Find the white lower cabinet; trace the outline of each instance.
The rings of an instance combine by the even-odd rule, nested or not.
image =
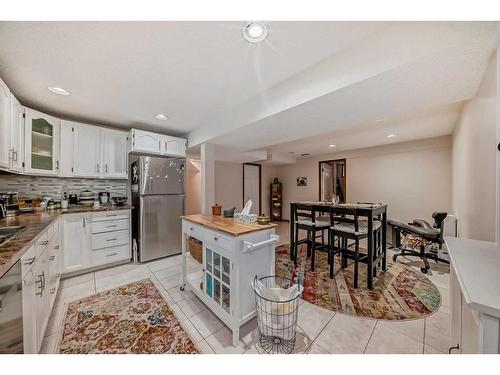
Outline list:
[[[80,214],[64,214],[61,219],[63,238],[63,273],[70,273],[90,267],[90,259],[88,249],[90,248],[91,222],[91,214],[87,213]]]
[[[63,259],[63,274],[68,274],[85,270],[90,268],[97,267],[112,263],[131,259],[131,252],[130,211],[124,210],[118,211],[109,211],[92,213],[72,214],[66,214],[62,216],[63,246],[64,250]]]
[[[39,235],[38,239],[35,244],[29,249],[25,253],[21,259],[23,280],[22,284],[23,312],[23,331],[24,353],[38,353],[42,344],[52,308],[54,303],[58,288],[61,271],[58,261],[60,257],[60,235],[57,221]]]

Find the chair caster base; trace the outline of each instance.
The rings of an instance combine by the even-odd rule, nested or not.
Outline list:
[[[186,286],[187,285],[183,284],[178,288],[182,291],[184,291]]]

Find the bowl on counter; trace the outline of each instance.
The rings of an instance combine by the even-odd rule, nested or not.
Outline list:
[[[112,201],[114,205],[118,206],[122,206],[126,204],[127,202],[127,197],[112,197],[111,200]]]

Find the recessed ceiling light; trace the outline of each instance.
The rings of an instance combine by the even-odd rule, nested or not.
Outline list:
[[[67,96],[71,95],[71,93],[65,89],[61,87],[55,86],[48,86],[48,90],[56,94]]]
[[[332,148],[336,147],[336,145],[334,144],[330,144],[329,147]]]
[[[267,36],[267,28],[263,23],[259,22],[248,22],[243,29],[243,35],[246,40],[251,43],[259,43],[263,41]]]
[[[389,134],[385,137],[388,138],[393,138],[397,136],[396,134]]]
[[[160,113],[158,114],[156,114],[155,117],[157,120],[165,121],[168,120],[168,116],[166,114]]]

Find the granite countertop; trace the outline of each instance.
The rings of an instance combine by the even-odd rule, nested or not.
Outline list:
[[[490,242],[450,237],[445,237],[445,241],[449,255],[461,288],[463,297],[466,303],[473,309],[500,319],[500,245]]]
[[[270,224],[262,225],[255,223],[240,223],[235,221],[231,218],[224,218],[219,216],[207,215],[195,214],[197,215],[189,215],[181,216],[181,218],[194,222],[213,229],[219,230],[232,235],[236,236],[249,233],[273,228],[278,226],[275,224]]]
[[[61,209],[41,211],[30,213],[25,213],[15,216],[0,219],[0,228],[14,226],[25,226],[25,228],[5,242],[0,245],[0,277],[6,272],[17,262],[32,243],[36,242],[37,237],[56,219],[63,214],[125,210],[129,210],[134,207],[129,205],[119,206],[113,206],[102,206],[97,209],[90,207],[73,207],[66,209]]]

